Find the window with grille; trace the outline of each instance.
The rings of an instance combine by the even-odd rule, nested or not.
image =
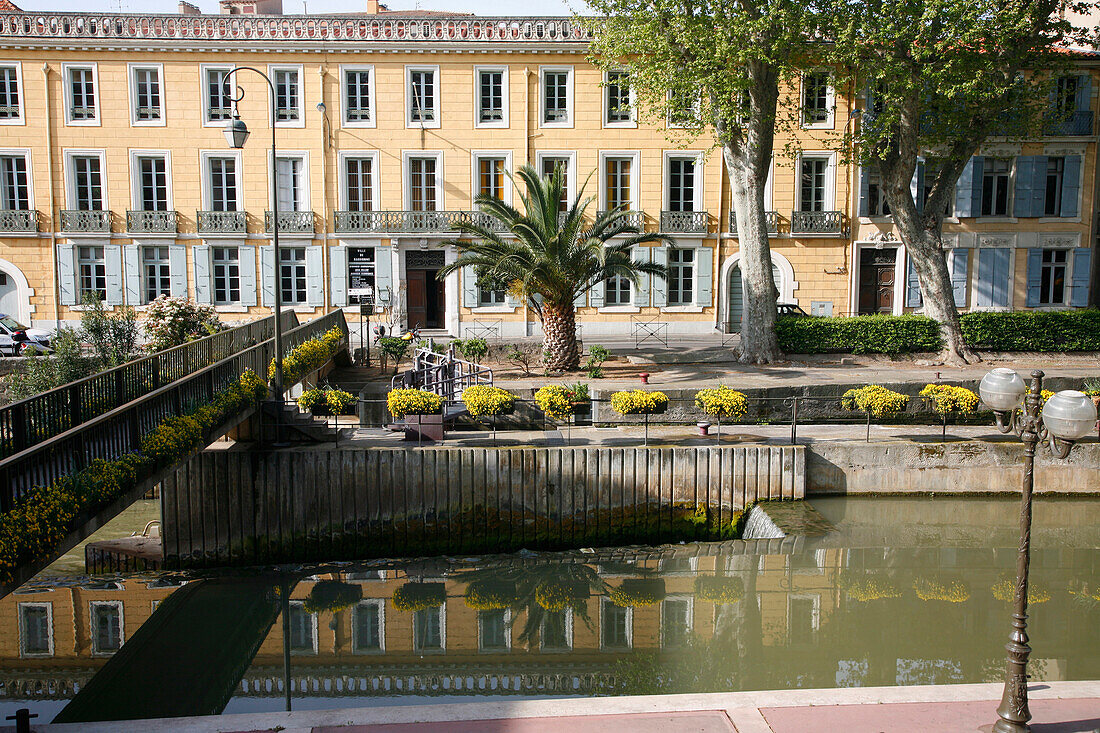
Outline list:
[[[1012,161],[1008,159],[992,158],[985,158],[983,170],[981,216],[1007,216],[1009,209],[1009,190],[1012,165]]]
[[[552,176],[556,169],[560,169],[562,182],[562,193],[559,202],[559,212],[567,212],[571,204],[568,191],[569,187],[568,178],[569,162],[569,158],[565,157],[554,157],[549,156],[541,158],[541,174],[544,178]]]
[[[1043,249],[1042,257],[1039,304],[1044,305],[1063,305],[1065,301],[1068,250],[1062,249]]]
[[[106,300],[106,270],[104,246],[79,246],[78,251],[78,261],[79,295],[82,302],[87,295],[97,296],[100,300]]]
[[[209,159],[210,190],[211,194],[210,205],[212,211],[234,212],[238,210],[238,203],[236,169],[236,159],[232,157],[213,157]]]
[[[613,71],[607,73],[607,83],[605,87],[605,99],[607,115],[606,122],[610,124],[618,123],[631,122],[633,118],[630,97],[629,73],[624,71]]]
[[[825,210],[827,173],[829,160],[823,157],[803,157],[800,164],[799,199],[800,212],[816,212]]]
[[[478,89],[478,118],[481,123],[487,123],[500,122],[504,120],[504,70],[483,70],[479,72]]]
[[[102,164],[99,156],[84,156],[78,155],[71,158],[73,170],[73,208],[86,211],[98,211],[103,210]]]
[[[806,73],[803,77],[803,123],[807,125],[815,125],[827,123],[830,117],[830,74],[825,71]]]
[[[168,247],[143,247],[144,283],[145,287],[144,302],[150,302],[161,296],[171,296],[171,276]]]
[[[305,263],[306,255],[304,248],[284,248],[280,247],[280,282],[282,302],[289,304],[304,304],[306,300],[306,267]]]
[[[93,654],[112,654],[122,647],[122,604],[118,602],[93,602],[91,606],[91,626]]]
[[[72,67],[68,69],[70,97],[70,119],[75,121],[84,120],[94,120],[96,116],[96,94],[93,68]]]
[[[632,171],[633,157],[607,157],[605,161],[605,195],[606,209],[610,211],[622,207],[630,209],[632,205]]]
[[[504,199],[505,183],[505,175],[506,159],[502,157],[479,157],[478,162],[478,189],[477,194],[486,196],[500,200]]]
[[[28,177],[26,157],[21,155],[5,155],[0,157],[0,207],[4,210],[28,210],[30,206]]]
[[[210,122],[225,121],[231,118],[233,105],[231,80],[224,79],[231,69],[227,68],[214,69],[209,67],[205,72],[205,88],[206,119]]]
[[[382,608],[380,603],[360,603],[355,607],[353,616],[354,628],[354,651],[359,652],[368,652],[381,651],[383,647],[382,626]]]
[[[544,123],[557,123],[568,122],[569,118],[568,103],[568,81],[569,75],[567,71],[545,71],[543,79]]]
[[[436,211],[437,204],[436,197],[436,168],[437,160],[433,157],[411,157],[409,162],[410,210],[424,212]]]
[[[669,266],[668,293],[667,301],[669,305],[692,305],[693,299],[694,249],[670,248],[669,253]]]
[[[346,70],[344,76],[346,104],[346,119],[350,122],[367,122],[371,120],[371,72],[367,70]]]
[[[415,69],[409,72],[410,94],[410,121],[415,122],[432,122],[436,120],[435,99],[435,70]]]
[[[154,67],[150,68],[134,68],[133,73],[135,112],[134,116],[136,121],[153,121],[160,120],[162,116],[162,110],[160,76],[159,68]]]
[[[18,68],[14,66],[0,66],[0,120],[18,120],[22,117],[19,83]]]
[[[47,656],[53,654],[53,635],[51,605],[44,603],[19,604],[20,636],[20,653],[25,656]]]
[[[373,201],[372,158],[350,158],[345,158],[345,177],[347,200],[348,211],[371,211],[373,207]]]
[[[279,210],[285,212],[300,211],[304,203],[303,188],[303,175],[304,163],[302,158],[278,158],[276,167],[278,187],[277,191]]]
[[[168,201],[167,166],[165,156],[139,156],[137,162],[139,180],[140,210],[145,211],[168,211]]]
[[[213,247],[212,252],[214,296],[214,303],[224,305],[240,302],[240,275],[239,252],[237,247]]]
[[[675,212],[695,212],[695,188],[696,162],[695,158],[670,158],[668,170],[669,210]]]
[[[276,121],[297,121],[300,115],[299,108],[300,99],[299,74],[297,69],[279,69],[274,72],[276,110]]]

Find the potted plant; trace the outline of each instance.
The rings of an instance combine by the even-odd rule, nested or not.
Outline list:
[[[564,386],[556,384],[550,384],[539,389],[534,396],[535,401],[541,411],[555,421],[568,420],[573,413],[573,404],[569,392]]]
[[[316,613],[324,611],[336,612],[356,604],[362,597],[362,590],[361,586],[337,580],[322,580],[315,584],[304,604],[304,610],[310,613]]]
[[[446,599],[445,587],[443,583],[408,582],[395,589],[392,598],[392,603],[397,610],[406,611],[416,611],[439,607],[445,603]]]
[[[993,585],[991,589],[993,597],[997,600],[1008,603],[1013,601],[1015,596],[1016,585],[1014,580],[1006,577],[1001,579]],[[1050,600],[1051,596],[1050,592],[1041,586],[1029,583],[1028,590],[1028,605],[1035,605],[1044,603]]]
[[[485,385],[477,385],[464,390],[461,398],[469,414],[475,418],[486,417],[492,418],[493,439],[495,444],[496,434],[496,417],[513,413],[515,408],[515,396],[502,388]]]
[[[1100,409],[1100,379],[1091,379],[1084,382],[1082,390],[1086,395],[1090,397],[1096,406]]]
[[[970,597],[970,591],[962,581],[957,579],[947,580],[931,577],[917,577],[913,584],[913,589],[919,599],[926,601],[943,601],[953,603],[961,603],[967,601]]]
[[[908,396],[877,385],[868,385],[863,387],[847,390],[841,398],[841,407],[848,411],[864,411],[867,416],[867,427],[866,440],[870,441],[870,429],[872,416],[877,417],[896,414],[906,409],[909,400]]]
[[[648,432],[649,416],[655,414],[663,414],[668,410],[669,398],[662,391],[632,390],[616,392],[611,396],[611,408],[623,416],[640,414],[645,416],[645,445],[648,445]]]
[[[695,396],[695,406],[706,413],[717,418],[717,433],[716,442],[720,443],[722,419],[736,420],[743,416],[747,409],[747,401],[744,394],[725,386],[720,386],[716,388],[699,390]]]
[[[415,432],[418,439],[425,436],[432,440],[442,440],[444,435],[442,419],[443,400],[441,396],[424,390],[412,389],[394,389],[387,394],[387,406],[391,415],[396,419],[404,419],[407,427],[405,433],[406,439],[412,439],[411,433]],[[416,420],[410,420],[408,416],[415,416]]]
[[[330,415],[343,415],[354,414],[355,409],[357,402],[357,397],[351,393],[344,390],[334,389],[325,389],[323,394],[325,405]]]
[[[323,409],[325,405],[325,399],[324,394],[321,389],[313,388],[304,391],[296,400],[298,406],[302,411],[320,415],[319,410]]]
[[[638,607],[651,606],[661,602],[666,597],[665,582],[660,578],[635,578],[622,580],[618,588],[609,589],[608,597],[612,602],[621,607]]]
[[[744,596],[744,585],[742,580],[737,576],[714,575],[700,575],[695,578],[694,589],[695,596],[698,600],[712,602],[718,604],[725,604],[737,602]]]
[[[957,386],[942,384],[927,384],[921,391],[919,395],[932,410],[942,416],[943,426],[942,440],[945,440],[948,417],[952,413],[960,415],[973,414],[980,400],[979,396],[971,390]]]
[[[885,574],[868,572],[869,573],[844,573],[839,580],[839,585],[854,601],[865,602],[881,599],[890,599],[902,597],[902,590]]]
[[[566,387],[569,399],[573,409],[574,419],[577,424],[590,424],[591,420],[591,400],[588,383],[578,383]]]
[[[464,597],[465,606],[477,610],[496,610],[508,608],[517,602],[517,592],[515,583],[502,580],[486,579],[475,579],[468,584]]]

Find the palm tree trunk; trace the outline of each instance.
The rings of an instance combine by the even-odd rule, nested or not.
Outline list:
[[[579,365],[579,354],[576,336],[575,310],[572,304],[548,304],[543,305],[543,315],[545,364],[547,369],[557,371],[577,369]]]

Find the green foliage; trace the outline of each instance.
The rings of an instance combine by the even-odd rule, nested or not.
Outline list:
[[[602,364],[611,357],[610,351],[601,345],[593,345],[589,347],[589,356],[584,366],[589,378],[594,379],[604,378]]]
[[[477,417],[484,416],[496,416],[508,414],[514,411],[515,403],[515,396],[502,388],[485,385],[477,385],[466,389],[462,392],[462,399],[470,415]]]
[[[306,412],[314,412],[316,408],[325,404],[325,399],[323,391],[318,388],[314,388],[306,390],[297,398],[296,402],[299,408]]]
[[[79,336],[73,329],[61,327],[51,336],[52,355],[44,357],[26,360],[20,368],[7,377],[6,385],[14,398],[23,399],[88,376],[95,371],[91,360],[84,357]]]
[[[440,342],[436,342],[431,339],[419,339],[416,344],[416,349],[425,349],[437,354],[444,354],[447,350],[447,346]]]
[[[778,320],[776,330],[781,350],[790,353],[882,353],[893,354],[909,352],[936,351],[943,347],[939,326],[933,319],[918,315],[875,315],[848,317],[786,317]]]
[[[216,333],[227,328],[220,321],[214,306],[194,302],[185,297],[171,297],[163,295],[150,302],[144,316],[143,326],[149,342],[146,346],[147,350],[154,352],[166,349]]]
[[[85,309],[81,313],[81,336],[90,342],[100,369],[105,369],[122,364],[130,360],[137,351],[139,332],[136,313],[132,307],[126,306],[119,307],[117,312],[111,312],[95,294],[86,294],[83,303]]]
[[[351,584],[336,580],[320,580],[313,586],[308,597],[302,606],[307,613],[336,612],[354,605],[362,598],[362,586],[355,584]]]
[[[393,373],[396,374],[398,368],[408,349],[410,342],[399,337],[389,336],[378,337],[378,345],[381,353],[382,365],[382,369],[386,368],[388,362],[392,361],[394,366]]]
[[[895,414],[905,410],[909,400],[908,396],[885,388],[878,385],[869,385],[847,390],[841,398],[841,407],[846,410],[868,412],[876,417]]]
[[[668,397],[661,391],[634,390],[630,391],[622,391],[613,393],[611,399],[611,408],[622,415],[645,414],[661,414],[666,411],[669,403]]]
[[[451,344],[462,357],[467,360],[476,363],[480,363],[488,353],[488,343],[484,338],[474,337],[464,339],[456,339]]]
[[[1084,381],[1082,386],[1082,390],[1087,396],[1094,397],[1100,397],[1100,379],[1089,379]]]
[[[516,345],[508,345],[506,352],[506,357],[508,361],[521,369],[524,375],[528,376],[531,375],[531,367],[532,353]]]
[[[588,402],[591,400],[590,396],[589,385],[585,383],[578,383],[571,385],[564,385],[570,402]]]
[[[408,582],[396,588],[391,599],[395,609],[402,611],[410,611],[425,610],[438,607],[444,604],[446,600],[445,587],[443,583],[426,583]]]
[[[1034,351],[1038,352],[1061,351],[1100,351],[1100,309],[1083,310],[991,312],[974,312],[961,316],[962,332],[968,344],[976,348],[998,351]]]

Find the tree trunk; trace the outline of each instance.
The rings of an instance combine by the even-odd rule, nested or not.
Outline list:
[[[553,371],[573,370],[579,368],[579,354],[576,336],[575,309],[572,304],[552,304],[546,303],[543,307],[542,319],[544,332],[544,347],[546,368]]]

